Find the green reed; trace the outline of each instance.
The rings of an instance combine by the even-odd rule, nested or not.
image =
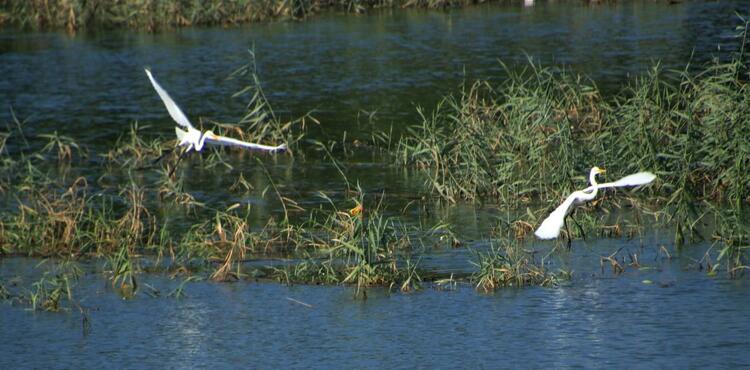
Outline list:
[[[354,204],[364,206],[360,209],[356,207],[347,212],[339,211],[333,201],[324,194],[320,195],[328,200],[334,210],[316,210],[317,216],[313,216],[304,224],[296,230],[297,234],[295,241],[298,249],[304,250],[307,256],[303,261],[275,269],[274,276],[280,281],[290,283],[336,283],[356,286],[357,292],[365,292],[364,288],[376,286],[396,287],[402,291],[409,291],[418,288],[421,281],[418,268],[411,258],[411,250],[417,241],[412,238],[414,231],[398,223],[396,219],[382,215],[381,203],[366,203],[363,193],[358,189],[357,196],[352,200]]]
[[[31,285],[31,290],[26,294],[21,294],[19,298],[28,300],[31,310],[58,311],[65,309],[63,303],[68,302],[71,307],[78,305],[73,296],[73,290],[79,279],[83,275],[83,271],[75,262],[64,260],[58,263],[53,263],[51,267],[44,271],[42,277]]]
[[[676,245],[701,237],[697,222],[706,215],[703,201],[741,209],[750,195],[750,145],[746,137],[750,127],[750,86],[747,82],[750,76],[743,52],[749,24],[743,19],[744,25],[738,28],[739,51],[726,61],[713,60],[696,73],[691,65],[680,71],[665,71],[657,64],[649,72],[608,97],[604,97],[596,85],[585,78],[531,62],[521,70],[506,68],[507,78],[497,84],[481,81],[464,86],[459,93],[446,96],[430,114],[420,109],[421,122],[411,127],[397,145],[396,159],[404,166],[423,170],[427,177],[426,188],[447,201],[491,199],[513,209],[541,201],[548,209],[532,212],[541,217],[572,191],[586,186],[588,169],[595,165],[606,167],[609,174],[626,174],[646,170],[657,173],[658,181],[642,191],[661,207],[660,214],[675,227]],[[631,204],[641,207],[634,199]]]
[[[302,20],[327,9],[337,9],[353,13],[362,13],[371,9],[389,7],[448,8],[482,3],[475,0],[262,0],[244,0],[228,1],[218,0],[196,1],[168,0],[131,0],[102,2],[79,0],[50,0],[42,1],[8,0],[0,4],[0,25],[5,24],[34,29],[65,29],[72,33],[82,29],[125,27],[154,31],[165,28],[214,25],[221,25],[225,26],[276,19]]]
[[[487,251],[475,251],[476,257],[471,263],[477,267],[470,280],[475,284],[476,289],[488,292],[504,287],[543,286],[552,286],[558,284],[560,278],[566,276],[564,273],[557,275],[546,271],[543,262],[535,261],[533,254],[524,250],[522,243],[512,240],[502,240],[499,245],[492,244]]]
[[[241,139],[246,139],[257,142],[263,142],[268,144],[285,143],[292,154],[300,141],[304,138],[308,124],[318,124],[317,120],[309,114],[286,122],[282,121],[275,113],[264,91],[257,71],[256,56],[253,49],[248,49],[249,59],[246,64],[238,68],[230,74],[230,79],[237,79],[243,82],[244,87],[233,94],[233,98],[242,98],[247,99],[245,111],[237,123],[224,125],[223,129],[232,130],[239,135]]]
[[[128,132],[120,136],[112,149],[105,154],[103,156],[108,163],[113,163],[118,164],[123,167],[140,167],[160,157],[168,147],[173,147],[175,143],[172,142],[164,143],[159,139],[146,140],[145,137],[152,127],[148,126],[142,126],[137,122],[132,123]]]

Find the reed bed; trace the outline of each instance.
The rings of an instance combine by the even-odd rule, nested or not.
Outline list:
[[[476,289],[485,292],[491,292],[504,287],[547,286],[556,286],[559,282],[570,274],[563,271],[557,274],[551,273],[545,269],[543,261],[537,261],[532,253],[523,249],[523,245],[514,239],[506,239],[501,241],[499,246],[492,245],[487,251],[476,251],[476,258],[471,262],[475,265],[476,270],[471,277]]]
[[[698,220],[705,215],[705,204],[720,204],[720,208],[742,209],[750,198],[750,146],[747,133],[750,128],[750,114],[746,108],[750,102],[749,72],[744,47],[747,37],[747,21],[743,18],[744,26],[739,27],[737,52],[727,61],[714,60],[696,72],[692,65],[680,71],[664,71],[658,64],[620,91],[606,97],[591,80],[565,71],[541,66],[531,61],[522,70],[505,68],[507,78],[495,85],[483,80],[465,85],[459,93],[446,96],[431,113],[420,109],[421,119],[397,144],[396,158],[401,165],[425,170],[429,191],[450,202],[492,200],[512,208],[542,203],[547,206],[527,220],[532,224],[572,191],[585,186],[588,169],[595,165],[606,167],[609,173],[622,175],[647,170],[658,174],[658,183],[643,190],[664,218],[675,226],[675,241],[679,245],[699,235]],[[627,198],[627,203],[640,208],[639,198]]]
[[[337,10],[352,13],[362,13],[374,8],[422,8],[441,9],[465,6],[485,2],[477,0],[228,0],[191,1],[181,0],[127,0],[105,1],[65,0],[7,0],[0,4],[0,25],[7,24],[23,28],[40,29],[65,29],[72,32],[82,29],[111,28],[132,28],[153,31],[166,28],[215,25],[228,26],[277,19],[303,20],[322,11],[329,10]]]
[[[509,77],[497,86],[481,81],[466,87],[456,96],[446,96],[429,115],[422,110],[422,122],[409,128],[409,133],[398,142],[397,159],[402,165],[425,169],[429,179],[426,187],[448,201],[491,199],[510,205],[521,205],[536,201],[555,201],[586,183],[587,170],[594,165],[606,166],[609,173],[626,174],[648,169],[658,174],[658,190],[670,195],[669,203],[681,202],[682,197],[739,204],[750,196],[747,177],[749,145],[746,140],[750,117],[745,107],[749,101],[746,66],[738,58],[729,62],[713,64],[697,75],[684,71],[665,77],[658,66],[611,99],[605,99],[595,85],[580,77],[531,64],[521,71],[506,70]]]

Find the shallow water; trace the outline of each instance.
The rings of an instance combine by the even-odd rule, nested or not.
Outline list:
[[[143,367],[409,367],[738,367],[747,363],[750,289],[746,281],[707,277],[696,265],[709,245],[694,245],[682,254],[674,251],[670,234],[656,232],[641,239],[575,241],[572,252],[555,252],[548,268],[573,270],[573,280],[557,288],[507,289],[487,296],[462,283],[452,292],[431,287],[413,294],[392,294],[371,288],[366,301],[355,299],[351,287],[287,286],[265,282],[187,283],[185,299],[164,297],[181,283],[156,274],[140,278],[160,290],[160,298],[140,293],[135,300],[121,300],[100,275],[87,274],[75,294],[90,311],[91,332],[83,336],[79,313],[34,313],[7,303],[0,306],[0,368]],[[13,108],[33,135],[59,130],[100,154],[135,121],[150,125],[154,135],[172,136],[172,123],[141,69],[147,65],[192,119],[235,120],[243,113],[244,100],[230,98],[244,83],[226,78],[232,70],[249,61],[246,50],[254,46],[261,80],[275,110],[286,119],[312,111],[322,124],[310,133],[311,140],[326,140],[366,136],[371,123],[357,115],[360,110],[375,111],[375,127],[400,129],[416,122],[416,104],[430,108],[442,95],[456,91],[462,80],[503,78],[499,59],[513,66],[525,63],[526,55],[542,62],[584,73],[610,92],[659,61],[667,68],[683,68],[690,58],[696,63],[727,54],[737,9],[749,10],[747,3],[687,1],[679,5],[639,1],[597,6],[545,3],[526,9],[517,4],[479,6],[453,11],[386,11],[364,16],[325,14],[307,22],[256,24],[232,29],[196,28],[158,34],[112,31],[70,37],[60,33],[22,33],[3,30],[0,35],[0,105]],[[258,221],[281,211],[276,203],[259,195],[237,196],[223,191],[241,171],[260,190],[268,183],[252,156],[226,155],[235,170],[205,169],[197,159],[180,168],[188,192],[212,205],[252,203]],[[343,181],[322,154],[309,150],[305,161],[263,159],[283,193],[307,206],[319,203],[316,191],[331,192],[335,200],[345,199]],[[392,208],[400,210],[420,192],[422,179],[392,168],[378,156],[353,156],[344,163],[350,182],[360,183],[367,194],[388,193]],[[471,248],[483,248],[494,217],[508,212],[491,205],[429,206],[433,218],[449,220],[458,236]],[[437,271],[472,272],[470,249],[437,248],[422,256],[421,265]],[[0,259],[0,282],[21,278],[28,286],[38,271],[36,259]],[[600,267],[600,257],[620,250],[641,255],[642,270],[630,267],[619,277]],[[401,217],[414,223],[426,212],[414,205]],[[81,172],[97,178],[101,165],[93,158]],[[531,242],[529,247],[547,254],[552,244]],[[675,256],[669,261],[658,250],[664,244]],[[2,108],[0,122],[10,122],[10,110]]]
[[[121,300],[100,277],[89,276],[81,283],[79,300],[90,309],[91,334],[83,337],[80,314],[31,313],[7,304],[0,305],[0,322],[3,332],[1,366],[8,369],[22,365],[47,368],[135,367],[283,367],[460,367],[465,368],[488,367],[636,367],[640,368],[735,367],[746,365],[747,331],[750,326],[750,287],[745,280],[710,279],[687,264],[652,257],[649,246],[643,250],[642,264],[653,269],[629,269],[619,277],[598,269],[598,255],[608,253],[613,243],[608,241],[586,246],[577,244],[570,259],[576,268],[573,280],[557,288],[506,289],[493,294],[479,294],[470,286],[461,283],[455,290],[426,289],[412,294],[389,294],[379,289],[370,289],[367,300],[354,299],[351,287],[294,286],[248,282],[225,284],[198,282],[186,284],[185,297],[178,299],[165,297],[179,282],[151,275],[141,279],[162,292],[159,298],[140,294],[136,300]],[[13,273],[29,260],[2,263],[2,273]]]

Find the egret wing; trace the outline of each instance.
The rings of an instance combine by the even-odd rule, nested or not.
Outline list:
[[[284,152],[287,148],[285,144],[283,144],[276,146],[271,146],[254,143],[247,142],[227,137],[216,135],[206,137],[206,142],[214,145],[233,146],[243,147],[249,149],[266,151],[274,153],[280,152]]]
[[[535,235],[540,239],[553,239],[558,237],[560,231],[564,224],[564,219],[568,212],[571,206],[581,194],[581,191],[576,191],[567,197],[565,201],[554,210],[540,225],[535,232]]]
[[[154,88],[162,100],[166,107],[169,113],[173,120],[181,126],[188,128],[194,128],[187,118],[176,103],[172,99],[168,93],[162,88],[152,75],[150,69],[144,69],[150,80]]]
[[[638,173],[632,174],[622,178],[614,182],[605,183],[597,185],[598,188],[620,187],[631,186],[637,186],[647,184],[653,181],[657,177],[653,173],[647,172],[640,172]]]

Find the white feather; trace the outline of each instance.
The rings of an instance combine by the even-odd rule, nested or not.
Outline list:
[[[564,224],[565,217],[569,212],[571,206],[575,203],[583,203],[591,200],[595,198],[599,189],[614,187],[636,186],[648,184],[653,181],[656,177],[653,173],[647,172],[641,172],[624,177],[614,182],[600,184],[596,184],[595,175],[601,172],[597,166],[591,169],[590,180],[593,184],[583,190],[573,192],[567,197],[564,202],[553,211],[540,225],[534,233],[540,239],[553,239],[559,236],[560,231]]]
[[[186,128],[194,128],[187,118],[176,103],[172,99],[168,93],[162,88],[152,75],[150,69],[144,69],[154,88],[162,100],[166,107],[170,115],[175,122],[182,126]]]
[[[554,210],[541,224],[535,232],[535,235],[540,239],[553,239],[559,236],[560,231],[564,224],[564,219],[575,200],[579,197],[582,192],[576,191],[567,197],[565,201]]]
[[[187,146],[189,150],[193,149],[197,151],[201,151],[205,143],[216,145],[244,147],[249,149],[266,151],[274,153],[283,152],[287,150],[286,144],[282,144],[277,146],[271,146],[247,142],[213,134],[210,130],[203,133],[192,126],[188,119],[164,89],[159,84],[153,76],[149,69],[146,68],[145,71],[153,86],[165,105],[171,117],[181,126],[188,130],[183,130],[175,126],[175,132],[178,139],[178,146]]]
[[[647,184],[653,181],[657,177],[653,173],[647,172],[641,172],[629,175],[618,180],[614,182],[599,184],[597,186],[599,189],[613,187],[638,186]]]
[[[260,144],[247,142],[236,139],[226,137],[217,135],[208,135],[206,138],[206,142],[214,145],[231,146],[235,146],[244,147],[249,149],[267,151],[276,153],[277,152],[282,152],[287,149],[285,143],[277,146],[271,146]]]

